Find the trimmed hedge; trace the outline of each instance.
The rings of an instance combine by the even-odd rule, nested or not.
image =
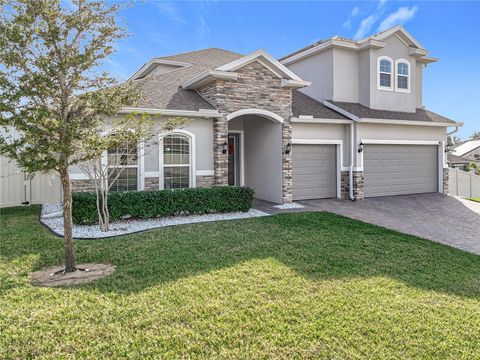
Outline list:
[[[173,190],[111,192],[108,199],[111,221],[118,220],[125,216],[143,219],[191,214],[226,213],[240,211],[247,212],[252,206],[254,191],[247,187],[236,187],[221,186],[209,188],[193,188]],[[93,224],[98,223],[98,218],[96,206],[96,197],[94,193],[84,193],[76,192],[72,194],[73,200],[72,207],[73,223],[78,224]]]

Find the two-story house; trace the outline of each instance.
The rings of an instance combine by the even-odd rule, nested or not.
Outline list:
[[[143,97],[136,108],[123,108],[122,113],[135,112],[187,117],[191,120],[185,128],[162,136],[158,143],[145,150],[142,145],[130,148],[132,152],[145,154],[117,179],[117,189],[130,190],[165,189],[215,185],[248,186],[254,189],[258,198],[278,203],[286,203],[297,200],[335,197],[357,199],[366,197],[447,191],[445,146],[448,127],[457,127],[461,124],[425,109],[422,104],[422,73],[427,65],[436,61],[406,30],[399,26],[359,41],[336,37],[315,43],[277,60],[264,51],[260,50],[245,56],[222,49],[213,48],[151,59],[128,80],[142,89]],[[74,190],[89,189],[88,181],[79,168],[71,168]]]

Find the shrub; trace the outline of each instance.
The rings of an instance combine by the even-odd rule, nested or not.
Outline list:
[[[181,215],[186,215],[216,213],[224,213],[240,211],[247,212],[252,206],[254,191],[246,187],[232,187],[223,186],[208,188],[195,188],[172,190],[146,191],[113,192],[109,194],[108,205],[112,222],[126,216],[143,219]],[[96,205],[96,197],[94,193],[73,193],[72,214],[74,224],[94,224],[98,222],[98,215]]]

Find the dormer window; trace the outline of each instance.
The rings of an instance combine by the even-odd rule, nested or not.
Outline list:
[[[383,56],[378,58],[378,89],[393,91],[392,78],[392,67],[393,61],[389,57]]]
[[[400,59],[396,61],[396,91],[401,92],[410,92],[410,66],[409,62],[403,59]]]

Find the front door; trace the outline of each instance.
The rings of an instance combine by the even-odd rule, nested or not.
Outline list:
[[[229,133],[228,136],[228,186],[240,186],[240,133]]]

